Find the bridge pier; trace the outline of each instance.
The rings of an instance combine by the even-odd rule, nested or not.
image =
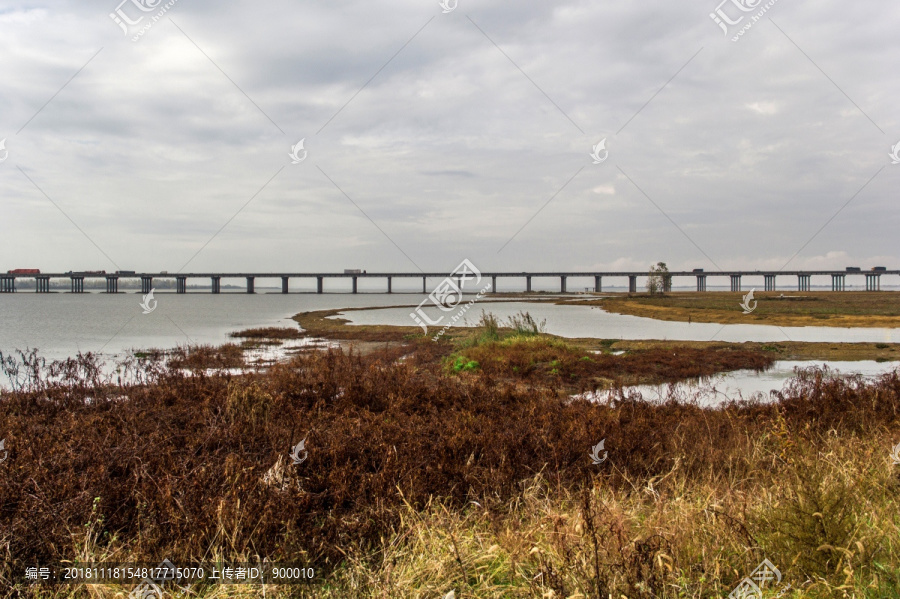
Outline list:
[[[145,294],[149,293],[152,288],[152,277],[142,276],[141,279],[141,294]]]
[[[602,290],[602,277],[598,275],[595,275],[595,280],[594,291],[597,292],[601,292]]]
[[[664,275],[663,278],[663,290],[662,288],[663,293],[667,293],[671,292],[672,286],[672,277],[669,275]]]
[[[211,294],[220,294],[221,290],[221,276],[212,276],[211,279]]]
[[[426,284],[426,277],[422,277],[422,293],[425,294],[427,293]]]
[[[106,278],[106,293],[118,293],[118,276],[111,276],[107,275]]]
[[[356,277],[353,277],[353,293],[356,293]]]
[[[730,275],[731,282],[731,286],[730,288],[732,292],[741,292],[741,275]]]
[[[567,277],[565,276],[560,276],[560,281],[561,293],[566,293],[566,285]]]
[[[15,277],[0,276],[0,293],[12,293],[16,292],[15,283]]]
[[[532,277],[530,276],[526,276],[526,290],[527,294],[532,292]]]
[[[71,288],[71,293],[84,293],[84,277],[80,276],[70,276]]]
[[[845,283],[846,275],[842,274],[832,274],[832,291],[845,291]]]
[[[319,276],[315,278],[317,279],[317,291],[318,295],[323,293],[323,277]]]
[[[387,277],[387,293],[390,294],[392,293],[392,277],[388,276],[390,277]]]
[[[636,293],[637,289],[637,276],[635,275],[630,275],[628,276],[629,280],[629,293]]]
[[[496,276],[492,276],[492,282],[491,293],[496,293],[497,291],[497,278]]]
[[[874,273],[866,273],[866,291],[880,291],[880,274]]]
[[[697,292],[706,292],[707,288],[706,275],[696,275]]]
[[[765,274],[764,277],[764,291],[776,291],[776,275],[772,274]]]
[[[49,283],[51,278],[47,276],[39,276],[35,278],[36,286],[36,293],[50,293],[50,288]]]
[[[289,278],[287,277],[282,277],[282,289],[281,294],[285,294],[289,293]]]
[[[249,276],[246,279],[247,286],[246,293],[251,294],[255,294],[255,277]]]
[[[176,294],[186,294],[186,276],[176,276]]]
[[[803,274],[798,274],[798,291],[810,291],[810,283],[811,275]]]

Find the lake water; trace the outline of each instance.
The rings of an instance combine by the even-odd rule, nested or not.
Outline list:
[[[545,332],[564,337],[592,337],[605,339],[714,341],[737,342],[776,342],[787,341],[810,342],[873,342],[900,343],[900,329],[878,328],[796,327],[783,327],[764,325],[725,325],[713,323],[695,323],[660,321],[647,318],[609,313],[597,307],[543,303],[481,301],[474,305],[455,326],[474,326],[479,320],[482,310],[489,312],[504,320],[519,312],[528,311],[536,321],[546,320]],[[414,325],[409,308],[389,308],[383,309],[349,312],[341,316],[356,324]],[[425,314],[433,321],[443,315],[455,315],[457,311],[443,312],[429,303]],[[436,333],[450,318],[445,316],[443,322],[429,329],[429,333]]]
[[[190,343],[217,344],[229,341],[228,332],[260,326],[298,326],[290,318],[299,312],[346,307],[381,306],[418,303],[423,296],[411,294],[295,294],[265,293],[179,294],[156,291],[157,308],[145,315],[140,305],[142,296],[136,293],[35,294],[31,293],[0,294],[0,351],[7,353],[14,349],[37,348],[44,357],[54,359],[69,357],[80,351],[117,355],[132,349],[169,348]]]
[[[89,351],[117,357],[133,349],[168,348],[191,343],[218,344],[229,341],[228,333],[247,328],[266,326],[297,326],[290,318],[297,312],[370,306],[372,310],[350,311],[343,315],[355,324],[413,325],[410,307],[392,308],[388,306],[417,306],[424,296],[418,293],[368,294],[265,293],[179,294],[156,291],[157,309],[143,315],[140,293],[43,294],[23,293],[0,295],[0,351],[7,353],[15,349],[38,348],[44,358],[57,359]],[[478,322],[482,308],[502,319],[526,310],[538,321],[546,320],[546,332],[562,336],[627,339],[710,340],[739,342],[748,341],[873,342],[900,343],[900,329],[855,329],[824,327],[784,327],[671,322],[608,313],[597,307],[511,301],[483,301],[475,304],[456,326],[472,326]],[[702,400],[714,403],[723,397],[775,390],[791,376],[794,365],[825,364],[780,362],[767,373],[735,372],[699,383],[708,387]],[[828,364],[848,373],[874,374],[897,366],[893,363],[855,362],[833,363]],[[666,388],[640,388],[647,398],[658,397]],[[433,320],[444,314],[437,307],[425,311]],[[429,333],[436,334],[440,327],[431,327]],[[698,391],[688,386],[681,391]]]

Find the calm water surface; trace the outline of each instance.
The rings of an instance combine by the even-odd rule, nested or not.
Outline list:
[[[865,360],[863,361],[778,361],[767,371],[740,370],[695,380],[663,385],[641,385],[623,388],[627,396],[636,391],[644,400],[659,401],[672,397],[681,400],[696,401],[699,405],[711,407],[719,405],[729,400],[758,399],[765,401],[774,399],[772,393],[783,389],[784,385],[794,376],[796,368],[827,367],[835,374],[858,374],[867,379],[871,379],[899,368],[900,362],[878,362]],[[585,394],[585,398],[595,401],[606,402],[611,396],[607,390]]]
[[[295,294],[265,293],[179,294],[156,291],[157,308],[145,315],[140,305],[143,296],[137,293],[107,294],[103,293],[77,294],[62,293],[40,294],[28,293],[0,294],[0,351],[6,353],[14,349],[37,348],[44,357],[57,359],[88,351],[116,355],[132,349],[169,348],[190,343],[218,344],[229,341],[228,333],[247,328],[265,326],[297,326],[290,317],[304,311],[347,307],[382,306],[418,303],[423,296],[411,294]]]
[[[112,356],[136,349],[169,348],[190,343],[220,344],[229,340],[228,332],[259,326],[297,326],[290,318],[299,311],[367,307],[372,310],[352,311],[343,314],[354,324],[412,325],[411,307],[390,308],[397,305],[417,306],[424,296],[412,293],[380,294],[308,293],[280,294],[261,291],[253,295],[241,293],[193,293],[183,294],[156,292],[157,308],[149,314],[143,314],[140,293],[43,294],[23,293],[0,295],[0,351],[7,353],[15,349],[36,348],[50,360],[90,351]],[[787,327],[670,322],[608,313],[597,307],[511,301],[483,301],[475,304],[456,326],[473,326],[479,319],[482,308],[502,319],[526,310],[538,321],[545,320],[547,332],[565,337],[776,342],[788,340],[814,342],[900,342],[900,329],[871,328]],[[716,403],[718,398],[776,390],[792,375],[792,367],[825,364],[848,373],[876,374],[897,367],[898,363],[850,362],[781,362],[765,373],[740,371],[703,381],[705,402]],[[641,387],[641,391],[648,399],[669,392],[663,388]],[[433,320],[444,314],[437,307],[426,311]],[[431,327],[429,333],[436,334],[440,327]],[[685,386],[684,391],[697,391]]]
[[[568,338],[586,337],[639,340],[651,339],[670,340],[746,342],[778,342],[787,341],[810,342],[873,342],[900,343],[900,329],[878,328],[796,327],[781,327],[765,325],[725,325],[713,323],[692,323],[663,321],[640,317],[610,313],[597,307],[543,303],[482,301],[474,305],[455,326],[474,326],[479,320],[482,310],[492,313],[502,320],[519,312],[528,311],[536,321],[546,320],[546,332]],[[411,325],[410,308],[389,308],[349,312],[342,316],[355,324]],[[432,321],[445,314],[454,315],[455,311],[445,313],[433,306],[424,311]],[[441,324],[430,328],[429,332],[437,333]],[[446,316],[442,324],[448,321]]]

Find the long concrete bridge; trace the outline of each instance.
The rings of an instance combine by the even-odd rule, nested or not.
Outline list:
[[[252,273],[246,272],[224,273],[141,273],[126,271],[111,273],[86,271],[59,273],[13,273],[0,274],[0,293],[12,293],[17,291],[16,283],[18,279],[33,280],[36,293],[50,293],[50,279],[69,279],[71,293],[84,293],[84,279],[105,279],[107,293],[118,293],[118,279],[141,279],[141,293],[148,293],[153,287],[153,279],[175,280],[176,293],[186,293],[188,279],[209,279],[212,294],[221,292],[221,279],[242,278],[246,280],[246,293],[254,293],[256,279],[281,279],[281,293],[289,293],[290,279],[316,279],[316,293],[324,293],[324,279],[352,279],[352,293],[357,293],[359,279],[384,279],[386,283],[385,293],[392,293],[393,278],[422,278],[422,293],[428,293],[427,279],[459,279],[459,275],[443,273],[357,272],[331,273]],[[742,291],[742,277],[762,277],[765,291],[776,291],[776,277],[796,278],[796,290],[809,292],[811,276],[831,276],[832,291],[845,291],[847,276],[865,278],[866,291],[879,291],[881,275],[900,275],[900,270],[875,269],[871,270],[755,271],[705,271],[698,269],[690,271],[672,271],[663,277],[663,291],[671,291],[673,278],[695,278],[697,292],[706,292],[708,277],[730,279],[730,291]],[[489,278],[492,284],[489,290],[496,291],[498,278],[511,278],[524,280],[526,292],[531,292],[533,278],[559,278],[561,294],[566,292],[568,278],[593,278],[593,292],[601,292],[603,279],[628,279],[629,293],[637,292],[637,278],[648,276],[648,272],[589,272],[536,271],[532,272],[481,272],[482,280]]]

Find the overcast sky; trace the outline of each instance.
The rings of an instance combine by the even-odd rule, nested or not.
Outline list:
[[[900,266],[898,192],[900,169],[888,155],[900,139],[900,3],[779,0],[735,42],[730,40],[766,3],[729,0],[719,8],[730,20],[744,19],[726,33],[710,18],[719,1],[538,1],[462,0],[445,14],[437,0],[235,1],[177,0],[171,8],[157,0],[126,0],[117,13],[139,23],[124,30],[111,18],[120,0],[0,2],[0,159],[0,268],[35,267],[45,270],[120,269],[181,271],[450,270],[466,257],[483,270],[645,269],[660,259],[675,269],[772,269],[800,267]],[[591,148],[604,139],[608,158],[594,165]],[[307,158],[295,165],[288,154],[302,138]],[[132,41],[160,10],[162,17]]]

